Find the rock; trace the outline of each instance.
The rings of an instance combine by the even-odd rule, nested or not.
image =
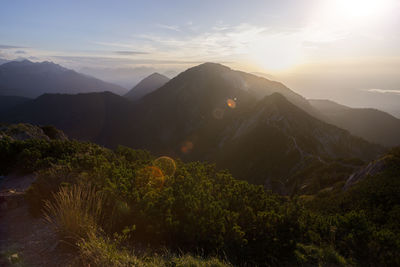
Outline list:
[[[376,174],[380,172],[384,169],[385,165],[385,161],[384,159],[380,159],[369,163],[368,165],[360,169],[356,172],[350,175],[350,176],[347,180],[343,188],[343,190],[347,190],[352,186],[357,183],[361,180],[365,179],[367,176],[371,175],[371,176]]]
[[[17,192],[14,190],[8,190],[10,191],[0,192],[0,209],[1,211],[13,209],[19,207],[24,201],[24,192]]]

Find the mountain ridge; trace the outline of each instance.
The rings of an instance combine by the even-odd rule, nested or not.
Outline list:
[[[93,93],[74,95],[45,95],[21,105],[3,115],[3,119],[12,122],[19,121],[36,124],[54,124],[69,136],[98,143],[110,147],[121,145],[149,150],[159,155],[168,155],[181,158],[186,161],[196,160],[214,162],[218,167],[231,170],[236,177],[267,186],[275,191],[285,193],[289,192],[286,186],[293,174],[315,161],[323,161],[339,157],[359,157],[367,159],[373,158],[382,151],[381,147],[352,136],[346,131],[316,118],[294,103],[297,98],[296,94],[279,83],[273,82],[232,70],[225,66],[207,63],[186,70],[155,91],[134,102],[124,97],[109,93]],[[292,101],[288,100],[281,92],[291,97]],[[307,100],[299,97],[300,104]]]
[[[170,80],[169,78],[159,73],[155,72],[141,80],[139,83],[124,95],[127,98],[133,101],[136,101],[148,94],[156,90],[165,84]]]
[[[88,92],[111,91],[120,94],[126,92],[125,88],[109,83],[100,80],[63,67],[55,63],[46,61],[37,63],[26,60],[21,61],[13,61],[0,65],[0,95],[19,96],[33,98],[37,97],[45,93],[79,93]]]
[[[339,127],[347,130],[354,135],[359,136],[371,142],[381,144],[387,146],[393,146],[400,145],[400,119],[380,110],[369,108],[353,108],[342,105],[329,100],[309,100],[310,104],[322,113],[320,114],[325,117],[325,121]]]

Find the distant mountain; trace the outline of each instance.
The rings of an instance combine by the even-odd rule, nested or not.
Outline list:
[[[326,121],[339,127],[347,130],[352,134],[363,138],[371,142],[388,146],[393,146],[400,145],[400,120],[389,114],[375,109],[363,108],[352,108],[327,100],[309,100],[310,104],[316,109],[320,111],[322,115],[326,118]]]
[[[0,58],[0,65],[4,64],[5,63],[9,62],[10,61],[2,58]]]
[[[51,62],[47,62],[35,63],[27,60],[21,61],[13,61],[0,65],[0,95],[6,95],[19,96],[33,98],[37,97],[45,93],[67,93],[71,94],[89,92],[98,92],[109,91],[118,94],[124,94],[126,89],[116,85],[104,82],[98,79],[78,73]]]
[[[64,94],[45,94],[35,99],[18,106],[6,112],[0,113],[0,120],[4,122],[21,122],[32,123],[38,125],[52,125],[64,131],[70,137],[95,142],[102,144],[118,143],[118,140],[114,140],[113,136],[119,137],[116,135],[111,136],[113,131],[125,131],[118,126],[125,127],[126,125],[120,119],[125,117],[130,107],[130,101],[122,97],[109,92],[102,92],[100,93],[88,93],[72,95]]]
[[[26,102],[32,99],[29,98],[16,96],[1,96],[0,94],[0,112],[3,112],[14,107],[18,105]]]
[[[71,95],[45,95],[14,108],[0,116],[0,120],[12,122],[27,122],[37,124],[53,124],[71,137],[93,141],[111,147],[122,145],[147,149],[159,155],[169,155],[179,157],[185,160],[204,160],[216,163],[218,167],[230,169],[236,177],[258,184],[263,184],[276,191],[287,193],[286,184],[294,182],[290,180],[293,175],[313,162],[324,162],[334,158],[360,157],[366,159],[373,158],[382,151],[381,147],[352,136],[348,132],[314,118],[305,110],[314,111],[306,100],[278,82],[274,82],[242,72],[235,71],[218,64],[207,63],[187,70],[168,82],[164,86],[133,103],[127,99],[110,93],[98,93]]]
[[[124,95],[129,99],[135,101],[152,92],[156,90],[167,83],[170,79],[167,77],[161,74],[157,73],[154,73],[140,81],[137,85],[126,94]]]

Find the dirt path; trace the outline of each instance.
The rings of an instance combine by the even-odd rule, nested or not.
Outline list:
[[[31,216],[28,210],[28,206],[24,198],[24,193],[36,177],[32,175],[23,176],[13,175],[9,175],[0,181],[0,266],[68,266],[73,258],[72,254],[65,251],[60,245],[54,232],[49,225],[44,222],[41,218],[35,218]]]

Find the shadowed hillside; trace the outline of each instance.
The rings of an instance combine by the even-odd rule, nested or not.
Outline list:
[[[375,109],[363,108],[352,108],[338,104],[332,101],[326,100],[309,100],[310,104],[324,116],[326,121],[349,131],[353,135],[361,137],[371,142],[388,146],[393,146],[400,145],[400,120],[389,114]]]

